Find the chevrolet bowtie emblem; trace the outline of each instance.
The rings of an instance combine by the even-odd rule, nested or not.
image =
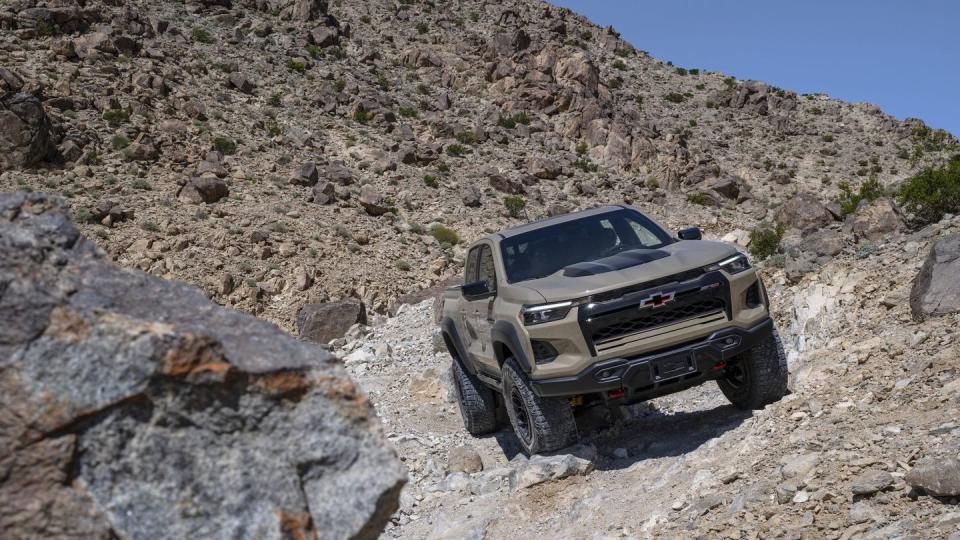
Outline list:
[[[665,292],[658,292],[644,298],[640,301],[639,309],[660,307],[674,300],[675,292],[663,293]]]

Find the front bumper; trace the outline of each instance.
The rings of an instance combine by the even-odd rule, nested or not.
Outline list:
[[[755,346],[759,341],[769,336],[773,330],[773,322],[769,317],[749,329],[742,329],[734,327],[720,330],[703,339],[653,354],[629,358],[615,358],[596,363],[573,376],[535,380],[531,381],[535,394],[546,397],[561,397],[602,392],[606,399],[613,393],[617,400],[636,402],[676,392],[720,377],[724,363]]]

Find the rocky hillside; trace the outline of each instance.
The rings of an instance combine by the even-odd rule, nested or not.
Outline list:
[[[0,5],[0,154],[0,188],[54,191],[66,197],[85,233],[122,265],[199,284],[215,301],[267,317],[289,328],[304,302],[355,297],[382,313],[404,294],[427,286],[459,268],[463,252],[454,244],[527,219],[610,202],[637,203],[671,226],[698,224],[718,235],[773,219],[782,204],[806,192],[813,201],[831,202],[844,182],[855,187],[870,177],[890,186],[924,165],[940,161],[957,142],[950,134],[928,130],[919,120],[900,122],[870,105],[842,103],[822,95],[806,95],[658,60],[569,11],[534,1],[352,2],[313,0],[198,0],[185,2],[18,0]],[[813,222],[830,223],[840,214],[821,213]]]
[[[900,122],[871,105],[846,103],[658,60],[575,14],[535,0],[459,1],[189,0],[185,1],[15,0],[0,3],[0,188],[61,194],[89,243],[80,242],[46,196],[7,196],[1,205],[4,245],[33,255],[0,262],[0,412],[14,435],[0,435],[0,480],[0,524],[21,527],[26,538],[89,530],[89,536],[228,536],[243,529],[255,536],[370,536],[386,522],[388,536],[411,538],[591,537],[818,538],[957,537],[960,520],[958,289],[960,219],[949,215],[920,227],[885,191],[960,151],[956,138],[913,119]],[[635,204],[671,228],[699,224],[708,234],[773,256],[759,261],[790,356],[792,395],[754,415],[735,412],[711,385],[630,409],[617,421],[594,412],[578,420],[585,442],[558,455],[523,457],[508,430],[484,439],[468,438],[446,388],[447,357],[431,331],[430,302],[400,305],[461,271],[464,243],[500,228],[557,213],[623,201]],[[325,353],[214,303],[258,315],[313,341],[332,342],[337,355],[370,398],[411,476],[407,485],[380,440],[368,405]],[[36,295],[5,284],[6,265],[28,270]],[[203,290],[169,284],[150,275],[187,281]],[[261,350],[260,331],[275,339],[276,348]],[[143,503],[149,520],[126,519]],[[105,258],[144,273],[117,271]],[[330,468],[342,478],[330,492]]]
[[[369,402],[329,353],[314,345],[296,341],[273,325],[213,304],[194,288],[114,266],[70,224],[58,201],[43,195],[0,194],[0,500],[0,529],[4,538],[319,538],[376,538],[396,508],[407,472],[385,441]]]

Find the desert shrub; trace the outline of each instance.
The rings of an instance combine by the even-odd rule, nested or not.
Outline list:
[[[729,88],[733,88],[736,84],[736,80],[735,78],[731,76],[732,77],[726,77],[723,81],[725,85]]]
[[[408,271],[412,268],[411,267],[410,263],[404,260],[400,259],[401,260],[397,260],[395,264],[397,269],[401,270],[402,271]]]
[[[429,26],[424,22],[420,22],[415,25],[415,28],[419,34],[424,34],[428,32],[429,30]]]
[[[233,141],[229,139],[222,137],[216,137],[213,142],[215,149],[219,151],[225,155],[231,155],[235,153],[237,148],[237,144]]]
[[[775,226],[766,223],[762,223],[750,232],[750,242],[749,251],[755,257],[762,260],[778,253],[779,249],[779,245],[784,233],[784,227],[781,223]]]
[[[465,151],[465,149],[462,145],[458,144],[451,144],[446,149],[446,153],[453,157],[459,157],[463,155]]]
[[[832,134],[825,134],[821,136],[821,140],[824,142],[829,143],[834,141],[834,138]]]
[[[695,75],[693,76],[699,75],[700,71],[699,68],[692,68],[688,70],[689,75]]]
[[[526,201],[522,197],[516,196],[506,196],[503,200],[506,209],[511,217],[518,218],[525,214]]]
[[[398,110],[400,116],[406,118],[417,118],[419,113],[418,113],[417,109],[410,107],[400,107]]]
[[[136,178],[131,183],[131,187],[138,190],[151,190],[152,186],[148,180],[141,178]]]
[[[195,28],[192,32],[192,37],[195,41],[206,44],[212,44],[216,42],[215,38],[210,32],[205,29],[201,28]]]
[[[611,65],[616,69],[621,70],[625,70],[627,69],[627,65],[621,60],[620,59],[616,59]]]
[[[687,196],[687,200],[692,203],[697,204],[702,206],[706,206],[710,205],[711,201],[709,197],[702,193],[692,193]]]
[[[305,47],[306,52],[310,55],[311,58],[316,59],[322,56],[323,52],[322,48],[314,44],[310,44]]]
[[[118,125],[128,120],[129,118],[129,111],[125,109],[111,109],[113,110],[108,110],[103,113],[102,117],[106,122],[112,126]]]
[[[431,87],[425,84],[421,83],[416,86],[416,88],[417,92],[422,95],[428,95],[432,93],[432,91]]]
[[[430,174],[426,174],[423,178],[424,184],[429,187],[435,189],[439,187],[439,182],[437,176]]]
[[[357,123],[363,124],[367,123],[372,118],[372,114],[365,110],[361,109],[357,109],[354,113],[353,118]]]
[[[463,131],[456,134],[455,137],[457,141],[463,144],[477,144],[478,140],[477,136],[473,132],[467,131]]]
[[[130,140],[124,135],[119,134],[115,135],[111,138],[111,145],[114,150],[121,150],[125,148],[130,145]]]
[[[346,83],[346,81],[342,79],[339,79],[334,82],[334,88],[335,88],[337,92],[341,92],[345,89]]]
[[[279,107],[281,104],[282,95],[279,93],[273,93],[268,100],[268,104],[273,107]]]
[[[518,112],[513,115],[507,116],[499,116],[497,124],[501,127],[512,129],[518,124],[522,124],[526,125],[530,123],[530,117],[524,112]]]
[[[305,62],[295,59],[289,59],[286,64],[287,68],[293,71],[302,72],[306,71],[307,67]]]
[[[675,92],[671,92],[663,96],[665,100],[674,103],[678,104],[683,102],[686,100],[686,96],[680,93]]]
[[[85,208],[78,208],[74,213],[74,221],[80,223],[90,223],[94,222],[93,215],[89,209]]]
[[[840,182],[838,186],[841,192],[836,201],[840,206],[843,215],[847,215],[853,213],[861,201],[871,202],[886,194],[885,190],[876,177],[871,177],[861,185],[856,192],[848,182]]]
[[[938,221],[947,213],[960,213],[960,154],[953,157],[946,166],[938,168],[928,168],[911,177],[898,187],[897,198],[901,206],[912,215],[917,224],[926,224]]]
[[[588,145],[584,142],[580,142],[576,147],[576,153],[578,156],[582,156],[586,154],[588,150]]]
[[[145,231],[151,232],[155,232],[159,231],[159,226],[155,222],[151,221],[146,221],[141,224],[141,228]]]
[[[589,158],[583,157],[574,162],[574,166],[584,172],[596,172],[599,170],[599,166],[591,161]]]
[[[608,83],[608,87],[611,89],[617,89],[621,88],[624,82],[623,78],[618,76],[611,79]]]
[[[460,241],[458,234],[454,231],[442,225],[436,224],[431,229],[431,234],[436,240],[442,244],[455,245]]]
[[[687,75],[689,73],[686,69],[681,67],[677,67],[675,70],[676,74],[683,76]]]

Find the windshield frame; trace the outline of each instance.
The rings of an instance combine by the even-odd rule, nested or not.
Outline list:
[[[521,283],[543,278],[556,273],[570,264],[564,266],[547,275],[517,279],[507,262],[509,257],[506,249],[522,244],[525,240],[538,235],[554,227],[568,226],[584,220],[599,220],[608,219],[618,216],[625,216],[635,221],[648,230],[659,240],[660,244],[647,249],[660,249],[678,241],[657,223],[642,213],[632,208],[622,208],[598,214],[594,214],[537,228],[520,234],[503,238],[499,243],[499,248],[503,271],[502,278],[509,284]]]

